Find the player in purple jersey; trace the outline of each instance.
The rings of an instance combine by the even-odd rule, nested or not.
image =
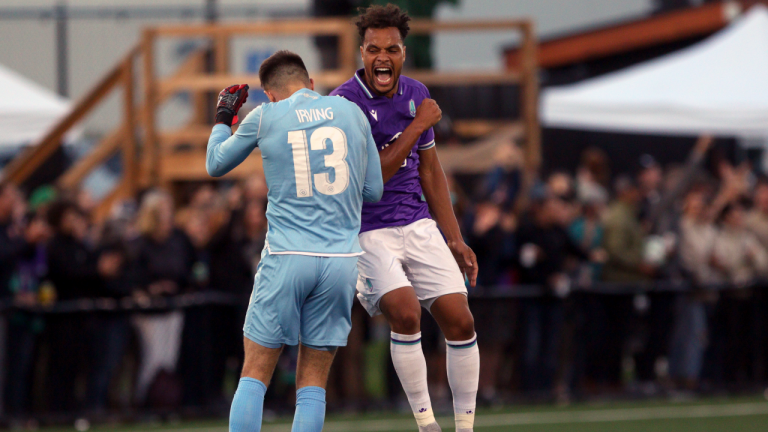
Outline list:
[[[356,22],[362,42],[361,53],[364,66],[349,80],[330,94],[346,98],[359,106],[370,122],[373,136],[379,149],[385,193],[379,203],[363,205],[360,244],[365,252],[359,260],[358,298],[372,316],[383,312],[391,327],[391,351],[393,363],[410,403],[420,431],[441,431],[434,417],[428,392],[426,363],[421,347],[420,319],[423,306],[435,317],[446,338],[448,379],[453,395],[457,432],[473,431],[479,375],[479,357],[473,319],[467,303],[464,274],[474,287],[478,269],[475,255],[463,240],[453,211],[446,179],[437,155],[432,127],[441,119],[441,111],[422,83],[401,75],[406,51],[403,41],[408,32],[410,18],[395,5],[364,8]]]

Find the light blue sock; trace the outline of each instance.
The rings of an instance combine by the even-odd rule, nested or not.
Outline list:
[[[291,432],[321,432],[323,427],[325,414],[326,404],[325,397],[326,393],[325,389],[319,387],[310,386],[297,389],[296,408],[292,429]]]
[[[229,429],[230,432],[260,432],[261,428],[264,398],[267,388],[265,384],[258,380],[253,378],[244,377],[240,379],[231,407]]]

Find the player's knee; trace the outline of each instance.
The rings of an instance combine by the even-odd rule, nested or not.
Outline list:
[[[401,308],[391,315],[390,324],[394,332],[404,334],[415,334],[420,330],[421,314],[420,308]]]
[[[246,337],[244,340],[244,359],[241,377],[247,377],[257,379],[265,383],[269,382],[278,359],[283,349],[283,344],[278,344],[256,343]]]
[[[447,339],[455,341],[459,341],[468,340],[474,337],[475,333],[474,320],[470,312],[456,316],[450,326],[445,331]]]

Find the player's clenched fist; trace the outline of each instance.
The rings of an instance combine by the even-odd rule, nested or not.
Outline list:
[[[233,85],[226,88],[220,92],[218,100],[215,122],[225,124],[231,127],[234,124],[238,121],[237,113],[247,99],[249,86],[245,83],[240,85]]]
[[[414,121],[423,131],[425,131],[432,127],[440,121],[442,117],[442,112],[435,100],[431,99],[424,99],[416,110]]]

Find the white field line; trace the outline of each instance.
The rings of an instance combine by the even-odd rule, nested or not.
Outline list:
[[[613,422],[647,420],[712,418],[717,417],[736,417],[762,415],[768,415],[768,403],[743,403],[737,404],[688,406],[673,406],[642,408],[609,409],[578,411],[551,411],[527,413],[481,415],[476,418],[475,428],[524,425]],[[323,430],[327,432],[375,432],[414,431],[416,427],[414,419],[398,419],[388,420],[331,421],[326,423]],[[169,432],[227,432],[227,427],[217,427],[213,428],[197,428],[175,429]],[[264,425],[263,432],[290,432],[291,424]],[[453,418],[443,417],[438,419],[444,430],[454,429]]]

